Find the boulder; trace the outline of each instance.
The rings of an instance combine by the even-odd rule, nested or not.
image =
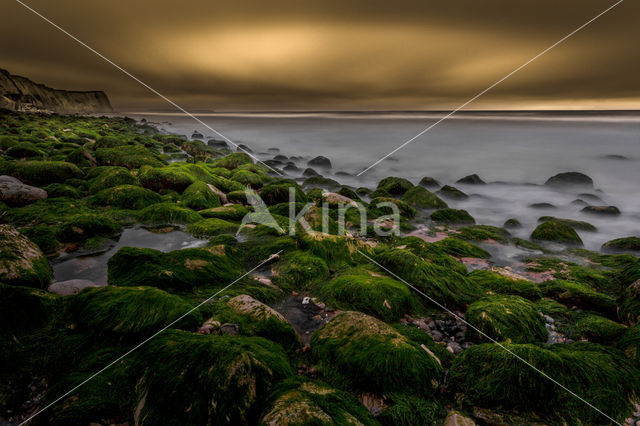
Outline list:
[[[439,182],[435,179],[432,177],[423,177],[418,184],[427,188],[440,188],[441,186]]]
[[[304,177],[308,177],[321,176],[312,168],[307,168],[303,171],[302,176]]]
[[[318,156],[308,161],[307,166],[310,167],[317,167],[321,168],[328,169],[332,167],[331,161],[327,158],[323,156]]]
[[[640,251],[640,237],[630,236],[616,239],[605,242],[602,246],[602,250],[617,251]]]
[[[585,206],[581,211],[585,213],[599,215],[616,216],[621,214],[620,210],[614,206]]]
[[[0,225],[0,282],[7,284],[43,288],[49,283],[52,277],[52,270],[46,258],[36,244],[20,233],[17,229],[10,225]]]
[[[447,415],[444,421],[444,426],[475,426],[476,424],[472,419],[457,412],[451,410]]]
[[[438,191],[436,193],[441,196],[447,198],[457,200],[463,200],[469,198],[467,194],[450,185],[445,185]]]
[[[486,184],[477,174],[473,174],[464,177],[455,182],[458,183],[463,184],[478,185],[484,185]]]
[[[549,178],[545,183],[546,186],[550,186],[559,188],[568,187],[568,188],[577,186],[582,187],[586,187],[593,188],[593,180],[588,176],[582,173],[578,172],[564,172],[555,175]]]
[[[434,209],[445,208],[449,206],[443,200],[422,186],[415,186],[405,192],[401,199],[414,208]]]
[[[553,219],[542,223],[535,228],[531,235],[531,239],[536,240],[557,242],[562,243],[582,245],[582,240],[572,226],[566,223]]]
[[[460,224],[469,223],[475,223],[475,219],[465,210],[454,209],[448,208],[442,208],[444,209],[437,210],[430,215],[431,219],[437,222],[452,223]]]
[[[100,285],[93,282],[89,280],[79,279],[72,279],[70,280],[54,282],[48,287],[48,291],[62,296],[74,295],[86,288],[93,287],[100,287]]]
[[[20,207],[34,202],[39,200],[46,199],[48,195],[46,191],[40,188],[24,184],[19,179],[9,176],[4,175],[0,177],[0,200],[10,206]]]
[[[344,206],[350,205],[351,206],[357,206],[357,203],[349,197],[337,193],[331,192],[324,192],[322,195],[322,199],[326,202],[331,205],[336,205],[340,204]]]

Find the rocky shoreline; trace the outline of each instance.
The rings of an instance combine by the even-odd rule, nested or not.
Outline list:
[[[371,188],[340,185],[340,173],[331,173],[331,158],[308,158],[274,149],[256,154],[265,163],[195,131],[190,137],[162,133],[148,123],[126,119],[16,113],[2,110],[0,114],[0,338],[0,420],[18,424],[166,325],[189,312],[162,334],[33,420],[33,424],[402,424],[609,424],[614,420],[628,425],[640,421],[640,236],[603,241],[601,251],[585,250],[581,236],[596,229],[591,223],[543,214],[528,239],[513,236],[521,221],[512,217],[501,227],[482,225],[458,204],[485,182],[475,173],[448,184],[427,175],[416,184],[400,177],[387,177]],[[544,186],[583,201],[575,206],[596,217],[615,217],[620,211],[596,198],[593,179],[581,173],[568,172],[549,177]],[[311,229],[296,226],[294,236],[261,223],[243,225],[246,215],[257,209],[247,200],[246,188],[255,190],[278,225],[288,231],[290,210],[300,213],[307,203],[313,205],[302,215]],[[550,376],[610,417],[603,416],[522,362],[515,355]],[[134,231],[130,245],[117,244],[124,234]],[[398,209],[400,222],[389,222],[389,211]],[[354,205],[363,205],[367,218],[361,217]],[[376,229],[401,231],[380,236]],[[217,295],[198,309],[192,310],[213,294]],[[340,233],[339,219],[344,218],[345,233]]]

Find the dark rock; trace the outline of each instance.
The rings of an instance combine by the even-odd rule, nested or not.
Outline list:
[[[578,195],[581,199],[586,200],[593,202],[603,203],[603,200],[599,197],[593,194],[585,193],[580,193],[582,194],[578,194]]]
[[[504,228],[508,228],[512,229],[521,228],[522,226],[521,222],[514,218],[511,218],[506,220],[503,226]]]
[[[314,169],[310,168],[306,168],[302,174],[305,177],[311,177],[320,176]]]
[[[24,184],[18,179],[14,177],[4,175],[0,177],[0,201],[1,201],[11,206],[23,206],[39,200],[46,199],[48,195],[46,191],[40,188]]]
[[[347,172],[341,171],[339,171],[335,173],[335,176],[340,177],[352,177],[353,175]]]
[[[440,188],[441,186],[439,182],[432,177],[423,177],[418,184],[427,188]]]
[[[607,155],[606,155],[599,157],[603,159],[614,160],[629,160],[629,158],[625,156],[617,154],[609,154]]]
[[[456,183],[467,184],[472,184],[476,185],[478,184],[482,185],[486,184],[477,174],[473,174],[462,178],[457,181]]]
[[[461,200],[469,198],[467,194],[450,185],[445,185],[438,191],[436,193],[441,196],[445,198]]]
[[[582,173],[578,172],[563,172],[565,173],[560,173],[549,178],[545,183],[546,186],[559,187],[569,187],[576,186],[593,187],[593,180],[588,176]]]
[[[196,131],[195,130],[191,136],[191,139],[203,139],[204,137],[200,132]]]
[[[277,161],[285,162],[289,160],[289,158],[287,156],[279,154],[280,155],[276,155],[273,159]]]
[[[228,144],[226,143],[228,142],[211,139],[207,142],[208,146],[210,146],[216,148],[228,148]]]
[[[301,170],[295,164],[291,163],[284,166],[283,169],[286,172],[298,172]]]
[[[587,206],[588,204],[588,203],[581,199],[575,199],[570,203],[571,205],[582,206]]]
[[[99,287],[101,286],[89,280],[79,279],[73,279],[71,280],[54,282],[48,287],[48,291],[63,296],[74,295],[86,288],[93,287]]]
[[[554,209],[557,207],[553,205],[554,204],[543,202],[539,203],[534,203],[529,205],[528,207],[535,209]]]
[[[225,323],[220,326],[220,332],[223,334],[234,335],[238,335],[239,333],[239,325],[235,324],[233,324]]]
[[[253,152],[247,145],[243,144],[239,144],[237,148],[238,153],[239,152],[243,152],[252,154]]]
[[[307,166],[312,167],[331,168],[332,167],[331,163],[329,159],[323,156],[318,156],[308,161]]]
[[[620,238],[608,241],[602,245],[602,249],[612,251],[640,251],[640,237],[634,236]]]
[[[280,149],[278,148],[269,148],[267,151],[271,154],[278,154],[280,151]]]
[[[621,213],[617,207],[613,206],[586,206],[580,211],[591,214],[604,215],[620,215]]]

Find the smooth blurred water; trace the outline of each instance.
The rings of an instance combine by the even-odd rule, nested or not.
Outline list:
[[[402,176],[416,183],[424,176],[432,176],[443,184],[453,184],[469,194],[478,194],[465,202],[449,202],[453,206],[467,209],[482,224],[501,225],[508,217],[518,218],[525,226],[515,234],[526,238],[537,223],[538,216],[547,215],[589,221],[598,227],[599,233],[580,232],[587,248],[596,249],[605,241],[617,237],[640,234],[640,113],[559,113],[495,114],[464,116],[447,120],[358,178],[339,176],[337,180],[348,185],[375,187],[375,183],[385,176]],[[216,114],[198,115],[200,119],[234,141],[248,145],[260,159],[266,159],[274,157],[266,153],[269,148],[279,148],[281,154],[303,156],[306,160],[318,155],[327,156],[333,163],[332,173],[340,171],[355,175],[440,118],[439,114],[413,113],[303,113],[299,114]],[[570,204],[578,194],[553,191],[548,188],[529,184],[543,184],[548,177],[563,171],[580,171],[594,178],[597,191],[593,191],[607,204],[619,206],[623,213],[618,217],[595,217],[581,213],[579,207]],[[208,137],[221,139],[191,118],[181,115],[129,114],[138,119],[145,118],[166,131],[190,136],[195,129]],[[457,179],[476,172],[487,182],[501,181],[507,183],[482,186],[467,186],[454,183]],[[547,201],[558,207],[551,210],[531,209],[528,204]],[[608,155],[622,156],[626,159],[610,159]],[[297,162],[302,169],[306,166],[306,161]]]

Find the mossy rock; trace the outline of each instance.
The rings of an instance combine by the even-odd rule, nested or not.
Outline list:
[[[346,378],[354,387],[363,391],[373,391],[383,393],[398,391],[408,391],[420,395],[432,395],[437,387],[442,374],[442,365],[437,357],[411,341],[383,322],[363,313],[348,311],[338,315],[333,320],[316,331],[311,338],[312,353],[317,357],[322,365],[321,371],[328,368],[335,369],[336,373]]]
[[[225,233],[235,233],[238,229],[239,225],[222,219],[214,218],[208,218],[188,225],[187,231],[197,237],[209,237]]]
[[[172,167],[158,167],[156,168],[144,168],[141,172],[139,177],[142,186],[155,191],[168,190],[173,190],[179,193],[181,193],[197,180],[190,174],[178,168]]]
[[[585,221],[581,221],[569,219],[558,218],[551,216],[543,216],[538,219],[539,222],[545,222],[553,220],[568,225],[576,230],[579,230],[591,232],[596,232],[597,228],[593,225]]]
[[[149,342],[139,357],[140,367],[144,372],[143,378],[138,387],[138,403],[134,420],[137,425],[184,424],[186,418],[192,424],[215,424],[228,425],[257,423],[262,409],[262,402],[274,384],[293,375],[285,353],[278,345],[260,337],[202,335],[178,331],[168,331]]]
[[[313,176],[304,180],[302,184],[303,188],[322,188],[332,190],[336,189],[340,187],[340,183],[333,179],[321,176]]]
[[[253,164],[253,159],[246,153],[233,153],[218,159],[212,164],[216,167],[220,167],[225,168],[231,170],[236,169],[238,166],[246,164]]]
[[[21,142],[10,148],[5,151],[6,155],[18,159],[38,157],[43,157],[47,154],[43,150],[39,149],[36,145],[30,142]]]
[[[403,194],[402,200],[415,208],[430,209],[437,209],[446,208],[449,206],[443,200],[422,186],[414,186]]]
[[[464,276],[447,268],[424,261],[417,256],[405,250],[395,249],[383,249],[376,252],[374,258],[376,262],[407,282],[428,297],[419,297],[426,306],[433,307],[433,301],[451,308],[461,308],[481,295],[479,288]]]
[[[51,255],[56,253],[62,244],[57,239],[57,228],[44,224],[38,224],[36,225],[21,229],[21,232],[39,247],[45,255]]]
[[[376,197],[371,200],[367,209],[369,214],[370,218],[376,218],[383,215],[390,215],[394,213],[393,208],[388,205],[392,204],[396,206],[400,216],[409,219],[415,217],[416,213],[417,213],[415,209],[407,203],[403,201],[388,197]]]
[[[581,239],[573,227],[565,223],[555,220],[549,220],[537,226],[531,235],[531,239],[542,241],[549,241],[568,244],[581,245],[583,244]]]
[[[621,295],[618,301],[619,307],[619,315],[622,320],[630,324],[634,324],[640,322],[640,279],[639,279],[627,287]]]
[[[452,186],[448,185],[445,185],[435,193],[445,198],[456,200],[463,200],[469,198],[467,194],[460,190]]]
[[[616,344],[616,347],[625,353],[628,358],[636,362],[636,365],[640,367],[640,323],[633,326],[626,329],[626,330]]]
[[[451,256],[459,258],[467,257],[487,259],[491,257],[491,254],[485,250],[473,244],[454,237],[449,237],[432,244],[438,247]]]
[[[238,190],[236,191],[232,191],[228,193],[227,194],[227,199],[230,203],[234,203],[247,205],[248,203],[246,192],[243,190]]]
[[[419,425],[432,425],[439,424],[439,421],[446,416],[446,411],[442,404],[437,400],[425,399],[421,397],[405,393],[394,393],[389,395],[385,402],[390,405],[375,419],[385,426],[393,426],[400,425],[404,426]],[[450,426],[450,424],[445,422],[445,425]]]
[[[412,183],[406,179],[398,177],[388,177],[383,179],[379,182],[377,186],[377,190],[383,190],[392,195],[401,196],[415,186]]]
[[[453,257],[440,245],[432,243],[428,243],[418,237],[412,236],[408,236],[399,241],[396,247],[403,246],[407,249],[427,262],[442,266],[464,275],[467,275],[467,269],[465,265],[459,262]]]
[[[143,146],[137,145],[125,145],[112,148],[100,148],[95,151],[95,157],[99,165],[116,166],[125,167],[129,169],[136,169],[143,166],[160,167],[166,164],[155,154]]]
[[[570,307],[575,306],[585,310],[590,310],[598,312],[609,318],[615,318],[617,309],[615,298],[598,292],[585,284],[576,282],[556,279],[557,280],[544,281],[538,285],[544,296],[554,299]]]
[[[81,242],[93,237],[115,238],[121,233],[121,226],[115,221],[104,215],[89,213],[83,213],[68,217],[61,225],[58,234],[58,240],[65,242]]]
[[[509,232],[502,228],[486,225],[473,225],[457,229],[457,233],[453,234],[453,237],[471,241],[476,241],[481,242],[490,240],[502,243],[506,243],[511,235]]]
[[[512,343],[527,343],[546,342],[548,335],[543,318],[531,302],[518,296],[510,295],[495,295],[486,297],[470,305],[466,313],[466,319],[475,329],[469,328],[468,332],[471,338],[477,341],[487,341],[487,336],[493,340]]]
[[[311,254],[305,252],[296,251],[296,252],[285,255],[282,263],[273,268],[276,275],[274,279],[276,284],[287,290],[307,290],[311,288],[312,284],[323,281],[328,279],[330,275],[328,267],[324,260]]]
[[[16,229],[10,225],[0,225],[0,282],[7,284],[41,288],[46,287],[52,278],[52,270],[46,258],[36,244],[20,233]]]
[[[408,286],[400,281],[365,270],[354,270],[345,272],[321,287],[319,293],[320,298],[331,307],[342,310],[356,310],[376,317],[386,322],[398,321],[403,315],[411,311],[414,303],[412,294]]]
[[[200,210],[198,213],[205,218],[214,218],[226,220],[237,221],[241,220],[250,211],[245,207],[239,204],[230,205],[210,208],[204,210]]]
[[[108,167],[103,169],[98,175],[91,179],[89,186],[89,193],[94,194],[104,189],[122,185],[134,185],[139,186],[138,178],[132,174],[129,170],[123,167]]]
[[[19,179],[24,183],[37,186],[42,186],[53,183],[64,183],[67,179],[78,178],[82,178],[84,174],[75,164],[61,161],[25,161],[23,162],[16,162],[12,163],[10,169],[7,173]]]
[[[147,224],[159,225],[162,224],[188,224],[202,220],[202,217],[196,212],[190,209],[181,207],[175,204],[163,202],[161,203],[151,205],[139,211],[137,217],[140,222]]]
[[[64,184],[58,183],[53,183],[42,188],[46,191],[49,198],[67,198],[78,199],[82,197],[80,191],[72,186]]]
[[[234,324],[238,325],[240,335],[249,336],[258,336],[266,338],[279,344],[291,354],[300,348],[302,341],[290,323],[279,313],[272,308],[258,300],[246,294],[240,294],[234,297],[215,303],[212,309],[212,316],[208,323],[227,324]]]
[[[513,218],[508,218],[503,225],[504,228],[516,229],[522,227],[522,226],[521,222],[517,219]]]
[[[530,344],[488,344],[476,345],[462,352],[455,360],[449,374],[451,392],[460,392],[466,404],[489,408],[514,409],[520,412],[533,412],[546,418],[553,423],[559,422],[563,419],[589,424],[604,424],[609,422],[596,411],[588,409],[583,402],[567,392],[543,375],[524,364],[522,359],[620,422],[633,411],[629,399],[637,391],[639,373],[620,352],[586,342],[580,342],[569,345],[554,345],[547,349]]]
[[[110,206],[122,209],[135,210],[139,210],[163,201],[162,196],[148,189],[132,185],[122,185],[105,189],[90,197],[88,202],[93,205],[102,206]]]
[[[211,190],[206,183],[199,181],[193,183],[185,189],[182,195],[182,204],[185,206],[194,210],[202,210],[221,206],[221,201],[219,196]]]
[[[156,288],[148,287],[127,287],[107,286],[103,287],[86,289],[71,299],[71,310],[75,319],[75,323],[83,330],[91,334],[116,335],[145,335],[153,333],[190,311],[193,307],[181,298]],[[176,323],[175,327],[194,330],[202,323],[202,315],[195,310]]]
[[[295,202],[306,202],[307,200],[306,196],[302,190],[297,184],[288,182],[282,183],[274,182],[276,183],[271,183],[263,187],[259,195],[266,205],[271,206],[276,204],[293,202],[294,200],[290,198],[290,188],[293,188],[295,198]]]
[[[602,246],[602,250],[615,251],[631,251],[636,252],[640,251],[640,237],[630,236],[632,237],[628,237],[620,238],[616,239],[605,242]]]
[[[235,181],[247,186],[257,189],[263,187],[264,180],[262,176],[258,174],[248,170],[234,169],[231,175],[231,180]]]
[[[345,236],[339,236],[324,234],[317,232],[311,232],[306,234],[299,240],[300,248],[322,259],[331,267],[343,265],[347,264],[352,265],[356,263],[362,263],[364,259],[360,251],[370,255],[370,247],[360,240]]]
[[[513,279],[490,271],[477,269],[468,275],[468,279],[476,283],[479,287],[498,294],[511,295],[516,295],[534,301],[541,298],[542,293],[536,284],[530,281],[521,279]]]
[[[127,247],[123,247],[114,254],[108,261],[108,281],[110,285],[131,286],[151,286],[167,290],[187,291],[197,287],[211,287],[221,288],[237,279],[242,275],[238,265],[224,253],[214,246],[210,249],[202,248],[183,249],[165,253],[158,250]]]
[[[568,328],[567,337],[577,340],[581,338],[585,338],[589,341],[607,345],[615,343],[623,334],[628,329],[623,325],[598,315],[587,312],[581,312],[575,314],[573,318],[573,322]]]
[[[270,396],[265,410],[260,421],[260,425],[302,426],[316,424],[320,425],[339,424],[377,425],[376,421],[364,406],[351,394],[331,387],[322,382],[296,377],[284,381],[276,386]]]
[[[433,221],[446,223],[457,224],[462,224],[475,223],[475,219],[465,210],[445,208],[433,212],[430,217]]]

